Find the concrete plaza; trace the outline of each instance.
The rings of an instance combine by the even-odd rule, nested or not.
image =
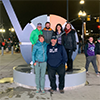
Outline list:
[[[92,64],[90,64],[89,71],[89,75],[86,76],[87,84],[85,86],[72,89],[70,89],[66,90],[64,94],[59,93],[59,91],[55,92],[53,94],[49,94],[51,93],[49,92],[47,90],[45,94],[41,93],[35,93],[36,91],[31,89],[27,89],[22,87],[17,86],[15,83],[4,83],[0,84],[0,100],[100,100],[100,77],[97,77],[92,66]],[[26,64],[26,63],[23,58],[21,54],[22,53],[14,53],[13,55],[10,53],[5,53],[2,57],[0,54],[0,79],[7,77],[13,77],[13,67],[17,65],[22,65]],[[78,54],[75,60],[74,61],[74,66],[79,66],[84,67],[85,65],[85,58],[84,54]],[[68,81],[67,79],[66,81]]]

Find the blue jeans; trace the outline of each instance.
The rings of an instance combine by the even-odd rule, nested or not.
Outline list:
[[[40,63],[37,62],[35,68],[35,76],[36,88],[38,89],[42,89],[43,90],[44,89],[45,81],[45,77],[46,67],[47,63],[46,62]]]

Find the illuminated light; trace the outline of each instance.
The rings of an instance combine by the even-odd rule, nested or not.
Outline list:
[[[2,32],[5,32],[5,29],[3,29]]]
[[[93,30],[90,31],[93,32]]]
[[[91,21],[91,15],[87,15],[87,21]]]
[[[80,4],[84,4],[85,2],[86,1],[82,0],[80,2]]]
[[[96,26],[99,28],[97,29],[100,29],[100,25]]]
[[[2,29],[0,29],[0,32],[2,32]]]
[[[88,30],[85,31],[88,32]]]
[[[78,14],[80,17],[82,15],[82,11],[80,10]]]
[[[14,32],[15,31],[14,28],[10,28],[9,31]]]
[[[96,22],[100,22],[100,17],[97,17]]]
[[[83,35],[81,35],[81,38],[83,38]]]
[[[77,32],[80,32],[80,30],[77,30]]]
[[[86,12],[84,11],[83,10],[82,16],[86,16]]]
[[[3,33],[7,31],[4,29],[0,29],[0,33],[1,31]]]
[[[87,33],[84,35],[89,35],[89,33]]]
[[[81,16],[85,17],[86,16],[86,12],[84,10],[82,13],[81,9],[78,14],[78,17],[82,17]]]
[[[97,17],[94,17],[94,19],[97,19]]]

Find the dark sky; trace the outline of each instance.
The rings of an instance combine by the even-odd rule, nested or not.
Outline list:
[[[66,0],[10,0],[15,12],[20,23],[23,29],[27,23],[34,18],[40,15],[46,14],[50,15],[48,14],[53,14],[61,16],[65,18],[66,18],[67,14],[67,11]],[[91,15],[92,17],[91,22],[87,22],[87,29],[94,29],[96,33],[97,31],[98,33],[97,25],[99,24],[92,18],[96,16],[99,17],[100,15],[100,0],[85,0],[85,4],[84,4],[83,8],[86,12],[86,13]],[[69,0],[69,20],[71,21],[73,19],[77,18],[77,15],[81,8],[81,5],[79,3],[80,0]],[[1,5],[1,21],[2,19],[5,27],[10,27],[11,23],[5,10],[2,4]],[[78,20],[72,23],[76,29],[76,30],[81,29],[82,25],[82,24],[81,20]]]

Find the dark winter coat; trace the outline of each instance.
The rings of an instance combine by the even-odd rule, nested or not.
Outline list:
[[[100,43],[98,41],[95,46],[95,53],[100,55]]]
[[[65,50],[64,46],[57,43],[55,46],[52,46],[51,43],[47,46],[47,63],[52,67],[57,67],[61,64],[65,64],[67,61],[68,60],[66,51]]]
[[[75,32],[76,31],[72,30],[66,35],[66,32],[62,37],[62,45],[64,45],[65,49],[67,49],[75,51],[76,49],[76,41]]]

